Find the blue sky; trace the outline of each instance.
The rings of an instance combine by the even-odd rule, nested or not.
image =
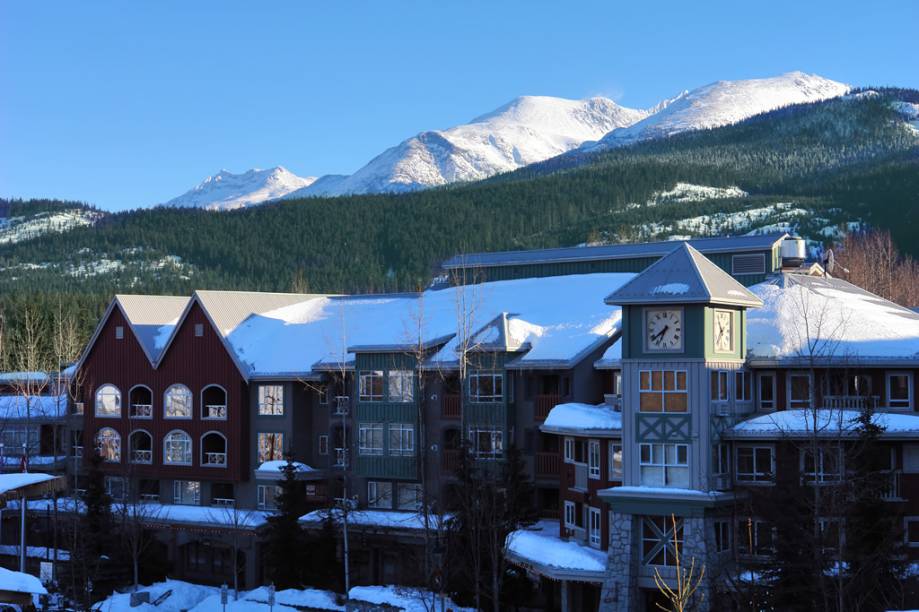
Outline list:
[[[301,176],[352,172],[382,150],[419,131],[451,126],[493,109],[520,94],[539,94],[577,98],[604,94],[627,106],[642,107],[714,80],[762,77],[798,69],[854,84],[892,84],[919,88],[915,41],[919,39],[919,2],[629,2],[268,2],[43,2],[6,0],[0,3],[0,196],[77,198],[115,211],[169,200],[223,167],[233,171],[283,165]]]

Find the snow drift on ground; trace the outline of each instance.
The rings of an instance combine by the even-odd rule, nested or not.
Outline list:
[[[179,207],[194,207],[212,210],[231,210],[278,199],[292,192],[310,185],[315,181],[315,177],[299,177],[281,166],[265,170],[253,169],[240,174],[235,174],[225,170],[207,178],[191,190],[165,203],[164,206]]]

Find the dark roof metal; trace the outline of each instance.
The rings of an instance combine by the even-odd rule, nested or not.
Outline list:
[[[657,261],[606,298],[605,303],[618,305],[656,303],[701,303],[757,307],[762,305],[762,301],[732,277],[687,243],[682,242],[667,255]]]
[[[447,270],[453,269],[508,266],[530,264],[589,261],[643,257],[661,257],[671,252],[675,246],[684,241],[661,241],[655,242],[598,246],[570,247],[517,251],[511,251],[457,255],[443,262],[442,267]],[[746,236],[703,238],[685,241],[703,254],[711,254],[723,252],[759,251],[772,248],[776,243],[789,235],[781,232],[769,234]]]

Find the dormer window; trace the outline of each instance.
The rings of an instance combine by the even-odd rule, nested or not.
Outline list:
[[[122,326],[116,326],[115,329],[115,339],[118,340],[123,340],[124,336],[124,327]]]

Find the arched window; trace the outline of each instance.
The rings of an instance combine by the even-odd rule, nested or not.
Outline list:
[[[95,396],[95,415],[98,417],[119,418],[121,415],[121,392],[117,387],[111,384],[104,384],[97,389]]]
[[[130,435],[129,440],[130,462],[136,464],[152,464],[152,437],[149,432],[142,430],[135,430]]]
[[[192,418],[192,395],[189,389],[185,385],[177,384],[169,387],[165,393],[164,398],[164,418],[188,419]]]
[[[152,391],[146,385],[137,385],[129,390],[129,416],[132,418],[152,418],[153,414],[153,406]]]
[[[227,417],[227,393],[220,385],[213,384],[206,387],[202,390],[201,407],[201,419],[208,419],[225,420]]]
[[[219,432],[212,431],[207,433],[202,436],[201,449],[201,465],[211,467],[226,467],[227,463],[227,445],[226,438]]]
[[[99,430],[96,437],[96,443],[100,456],[107,462],[119,463],[121,460],[121,438],[119,433],[114,428],[106,427]]]
[[[164,463],[169,464],[188,465],[192,465],[192,442],[191,438],[186,432],[179,430],[174,430],[166,435],[164,441]]]

